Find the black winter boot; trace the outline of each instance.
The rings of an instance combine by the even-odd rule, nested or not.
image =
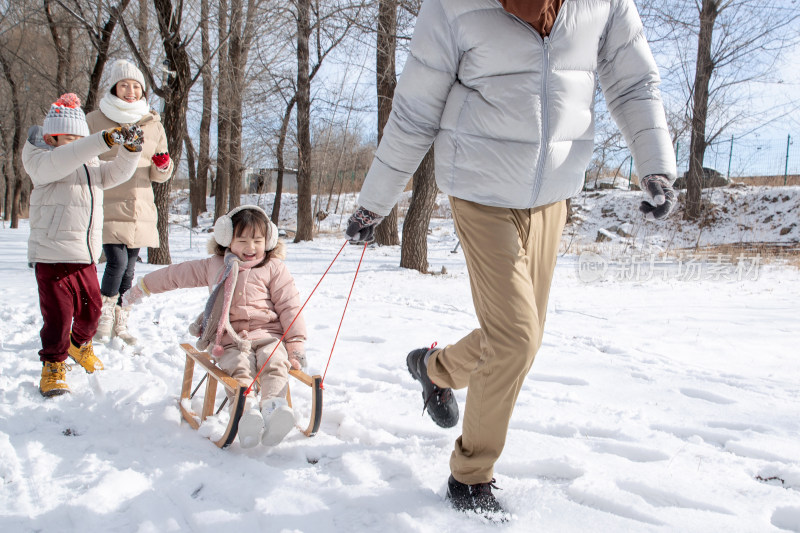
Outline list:
[[[492,493],[492,488],[498,489],[494,484],[494,477],[490,482],[471,485],[464,484],[456,480],[451,473],[448,482],[447,497],[455,509],[464,512],[472,512],[482,516],[493,522],[506,522],[509,517]]]
[[[423,407],[438,426],[445,428],[450,428],[456,425],[459,419],[458,405],[450,388],[441,388],[434,384],[428,376],[425,360],[426,354],[434,348],[413,349],[407,356],[407,368],[414,379],[420,382],[423,388],[422,396],[425,403]]]

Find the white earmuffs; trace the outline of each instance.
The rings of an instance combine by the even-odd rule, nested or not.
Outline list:
[[[218,218],[214,225],[214,240],[220,245],[226,248],[230,246],[233,238],[233,227],[232,216],[238,212],[247,209],[257,210],[265,216],[268,226],[268,232],[265,249],[269,251],[276,247],[278,238],[278,229],[263,209],[256,205],[242,205],[230,211],[229,213]]]

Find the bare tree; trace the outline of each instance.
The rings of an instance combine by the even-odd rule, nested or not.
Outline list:
[[[390,116],[396,83],[396,60],[397,4],[397,0],[379,0],[376,37],[376,79],[378,118],[378,144],[381,140],[384,128]],[[398,223],[398,208],[396,204],[390,212],[378,226],[375,233],[376,242],[380,245],[396,245],[400,244],[397,227]]]
[[[89,80],[89,87],[83,108],[88,112],[94,109],[99,99],[99,88],[105,65],[109,58],[109,53],[115,28],[131,0],[120,0],[117,4],[106,7],[105,2],[98,1],[93,6],[94,13],[89,13],[82,3],[77,0],[55,0],[83,26],[97,53],[96,59]],[[105,14],[105,22],[100,22],[101,17]]]
[[[57,55],[57,66],[55,80],[55,84],[59,93],[67,92],[67,77],[70,66],[71,58],[69,52],[69,45],[63,41],[61,30],[64,24],[56,20],[53,11],[53,0],[43,0],[43,5],[49,29]],[[71,28],[67,27],[66,29],[68,36],[71,36]]]
[[[311,0],[296,0],[294,4],[297,27],[297,76],[296,91],[298,160],[297,180],[298,186],[297,231],[295,235],[295,242],[313,239],[312,192],[310,127],[311,95],[311,74],[319,68],[326,56],[342,42],[351,30],[357,26],[356,22],[361,16],[364,10],[364,2],[343,3],[335,2],[325,3],[316,0],[312,6]],[[314,39],[315,65],[311,66],[309,43],[313,32]]]
[[[798,42],[797,24],[800,19],[800,4],[782,2],[766,3],[755,0],[674,0],[661,3],[649,3],[643,15],[654,22],[649,25],[655,36],[651,40],[655,51],[678,58],[674,68],[668,70],[665,78],[671,83],[681,83],[684,96],[679,105],[689,108],[690,141],[685,218],[698,219],[702,213],[701,193],[703,160],[707,147],[732,127],[757,129],[783,112],[779,102],[773,102],[765,107],[755,105],[759,91],[753,89],[753,85],[774,83],[776,68],[787,51]]]
[[[184,39],[182,32],[184,20],[183,0],[175,0],[175,5],[169,0],[153,0],[158,28],[166,57],[167,76],[165,83],[159,85],[148,61],[142,56],[123,19],[121,23],[125,39],[139,66],[153,92],[164,100],[162,120],[174,166],[178,168],[182,154],[186,129],[186,115],[191,87],[200,75],[200,70],[192,76],[189,52],[190,39]],[[153,183],[153,188],[158,216],[157,226],[161,245],[157,248],[148,248],[148,261],[153,264],[171,264],[169,245],[169,196],[172,179],[162,183]],[[194,35],[195,27],[188,32]]]
[[[21,208],[21,199],[23,184],[23,174],[21,160],[21,149],[24,136],[22,118],[20,96],[16,80],[11,71],[11,66],[2,49],[0,49],[0,61],[5,81],[9,85],[14,122],[13,139],[11,143],[11,167],[13,174],[13,180],[11,198],[11,228],[18,228]]]
[[[198,223],[198,216],[206,210],[207,183],[210,165],[210,128],[212,115],[213,81],[211,65],[211,50],[209,28],[209,0],[201,0],[200,24],[201,36],[201,55],[202,65],[201,69],[202,83],[202,111],[199,136],[199,149],[196,174],[193,180],[190,180],[190,202],[191,206],[190,221],[191,227],[196,227]]]
[[[435,205],[438,189],[434,177],[434,151],[432,147],[427,153],[413,176],[413,187],[412,198],[404,222],[400,266],[416,270],[423,273],[428,272],[427,249],[427,238],[431,215]]]
[[[230,177],[229,170],[229,153],[231,124],[230,109],[230,99],[231,83],[229,70],[228,15],[228,0],[219,0],[218,11],[218,32],[219,42],[218,65],[217,112],[217,156],[215,190],[215,205],[214,220],[227,213]]]

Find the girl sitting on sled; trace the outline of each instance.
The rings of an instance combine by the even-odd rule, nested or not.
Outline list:
[[[294,280],[283,260],[286,254],[285,243],[278,239],[278,230],[261,208],[253,205],[244,205],[219,218],[215,224],[213,240],[209,241],[210,258],[189,261],[159,269],[139,279],[136,285],[124,295],[124,305],[129,306],[152,294],[183,288],[209,286],[210,295],[203,312],[188,329],[199,338],[197,345],[202,351],[210,346],[212,355],[221,369],[245,386],[250,386],[259,370],[266,363],[259,377],[260,407],[254,395],[248,396],[244,413],[239,421],[238,432],[241,447],[250,448],[260,443],[269,446],[279,443],[295,424],[294,414],[286,401],[289,369],[305,367],[305,351],[306,327],[300,312],[301,304]]]

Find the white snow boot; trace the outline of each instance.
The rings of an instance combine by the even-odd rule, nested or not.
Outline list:
[[[285,399],[281,398],[272,398],[263,402],[261,413],[263,417],[264,427],[264,432],[261,439],[261,443],[266,446],[272,446],[280,443],[283,439],[295,425],[295,419],[293,411],[288,405]]]
[[[242,415],[239,420],[237,434],[239,438],[241,448],[252,448],[259,444],[264,428],[264,420],[257,407],[257,402],[254,397],[248,396],[245,401],[245,407]]]
[[[134,345],[137,341],[136,337],[130,334],[128,330],[127,323],[130,312],[130,307],[115,306],[114,323],[114,336],[116,336],[123,340],[127,345]]]
[[[101,315],[99,319],[98,328],[93,338],[94,342],[97,343],[104,344],[110,341],[115,321],[115,308],[119,295],[109,296],[101,295],[102,304]]]

